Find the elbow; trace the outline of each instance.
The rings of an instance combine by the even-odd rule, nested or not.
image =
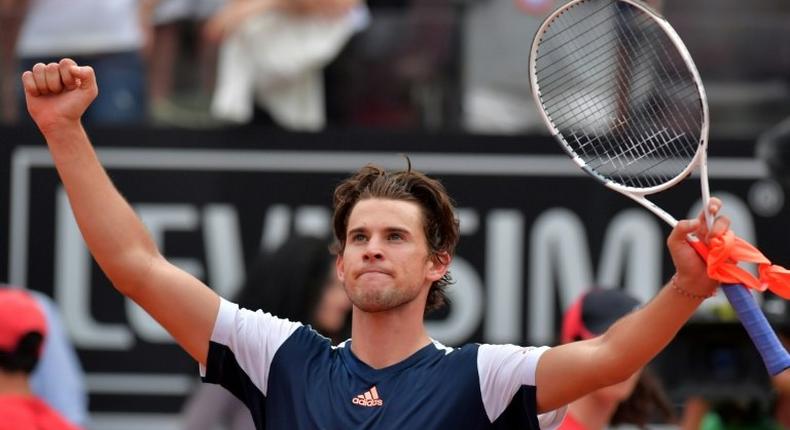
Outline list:
[[[147,279],[151,279],[151,274],[157,262],[165,259],[157,252],[135,252],[133,251],[107,262],[99,263],[102,270],[108,278],[116,290],[125,296],[132,298],[136,296],[139,290],[144,287]]]

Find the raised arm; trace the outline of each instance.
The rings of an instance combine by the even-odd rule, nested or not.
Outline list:
[[[544,412],[558,408],[597,389],[623,381],[640,369],[658,354],[672,339],[705,298],[717,290],[718,283],[708,278],[704,262],[686,241],[687,234],[694,233],[704,238],[709,234],[701,219],[680,221],[666,241],[676,269],[676,276],[658,294],[651,302],[612,325],[603,335],[592,339],[562,345],[548,350],[538,363],[536,378],[538,410]],[[717,217],[712,230],[714,234],[724,233],[729,227],[729,220],[725,217]],[[717,199],[711,199],[710,212],[715,216],[722,203]]]
[[[81,123],[81,116],[99,92],[94,73],[91,67],[79,67],[69,58],[58,63],[38,64],[22,75],[28,110],[44,136],[67,194],[81,232],[94,258],[118,290],[141,306],[163,326],[192,357],[205,364],[209,340],[219,305],[219,297],[199,280],[169,263],[162,256],[141,221],[115,187],[101,165]]]

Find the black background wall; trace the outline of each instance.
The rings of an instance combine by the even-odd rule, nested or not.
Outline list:
[[[293,231],[327,235],[333,185],[368,161],[394,168],[406,167],[401,154],[408,154],[415,168],[440,177],[458,203],[463,235],[453,270],[457,278],[451,308],[430,318],[431,334],[451,345],[467,341],[553,344],[562,309],[580,292],[594,284],[622,287],[647,300],[673,272],[663,241],[669,229],[653,215],[582,174],[547,136],[496,137],[373,131],[332,131],[319,134],[296,134],[252,128],[215,131],[184,131],[141,129],[95,129],[89,131],[115,184],[146,220],[165,255],[195,273],[225,296],[233,295],[246,262],[261,249],[275,245]],[[125,302],[90,260],[74,228],[56,175],[40,134],[27,128],[0,128],[0,227],[0,279],[51,294],[59,305],[87,372],[91,407],[98,418],[133,413],[161,416],[177,413],[197,378],[197,367],[191,359]],[[721,387],[739,386],[739,396],[765,396],[767,381],[740,327],[726,322],[722,297],[709,301],[695,321],[656,364],[676,398],[695,392],[723,392]],[[788,210],[784,204],[784,190],[770,178],[764,163],[754,159],[752,142],[714,139],[710,151],[712,193],[723,197],[738,233],[755,244],[778,264],[790,265]],[[699,198],[698,181],[693,177],[656,200],[679,219],[695,211]],[[779,325],[784,323],[784,302],[765,294],[765,308]]]

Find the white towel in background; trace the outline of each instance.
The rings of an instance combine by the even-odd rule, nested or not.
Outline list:
[[[239,123],[250,122],[255,102],[268,111],[277,123],[285,128],[295,130],[317,130],[323,128],[326,122],[322,70],[339,52],[352,35],[367,25],[368,15],[367,7],[363,3],[340,17],[303,16],[278,12],[264,13],[248,19],[220,46],[217,83],[212,103],[212,114],[221,119]]]

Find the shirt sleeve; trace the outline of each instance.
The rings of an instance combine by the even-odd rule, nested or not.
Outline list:
[[[513,345],[492,345],[484,344],[479,346],[477,361],[482,399],[486,413],[490,421],[494,422],[506,409],[519,389],[525,386],[535,387],[537,365],[541,356],[550,347],[525,347]],[[555,429],[561,423],[566,411],[565,407],[537,416],[541,429],[546,430]]]
[[[265,397],[267,388],[271,363],[278,349],[302,324],[273,316],[260,310],[252,311],[241,308],[237,305],[222,298],[211,337],[211,343],[217,345],[211,345],[208,360],[208,368],[212,369],[223,365],[215,362],[211,350],[224,349],[229,350],[236,365],[248,376],[250,380],[261,392]],[[200,375],[206,380],[210,379],[205,367],[200,365]]]

